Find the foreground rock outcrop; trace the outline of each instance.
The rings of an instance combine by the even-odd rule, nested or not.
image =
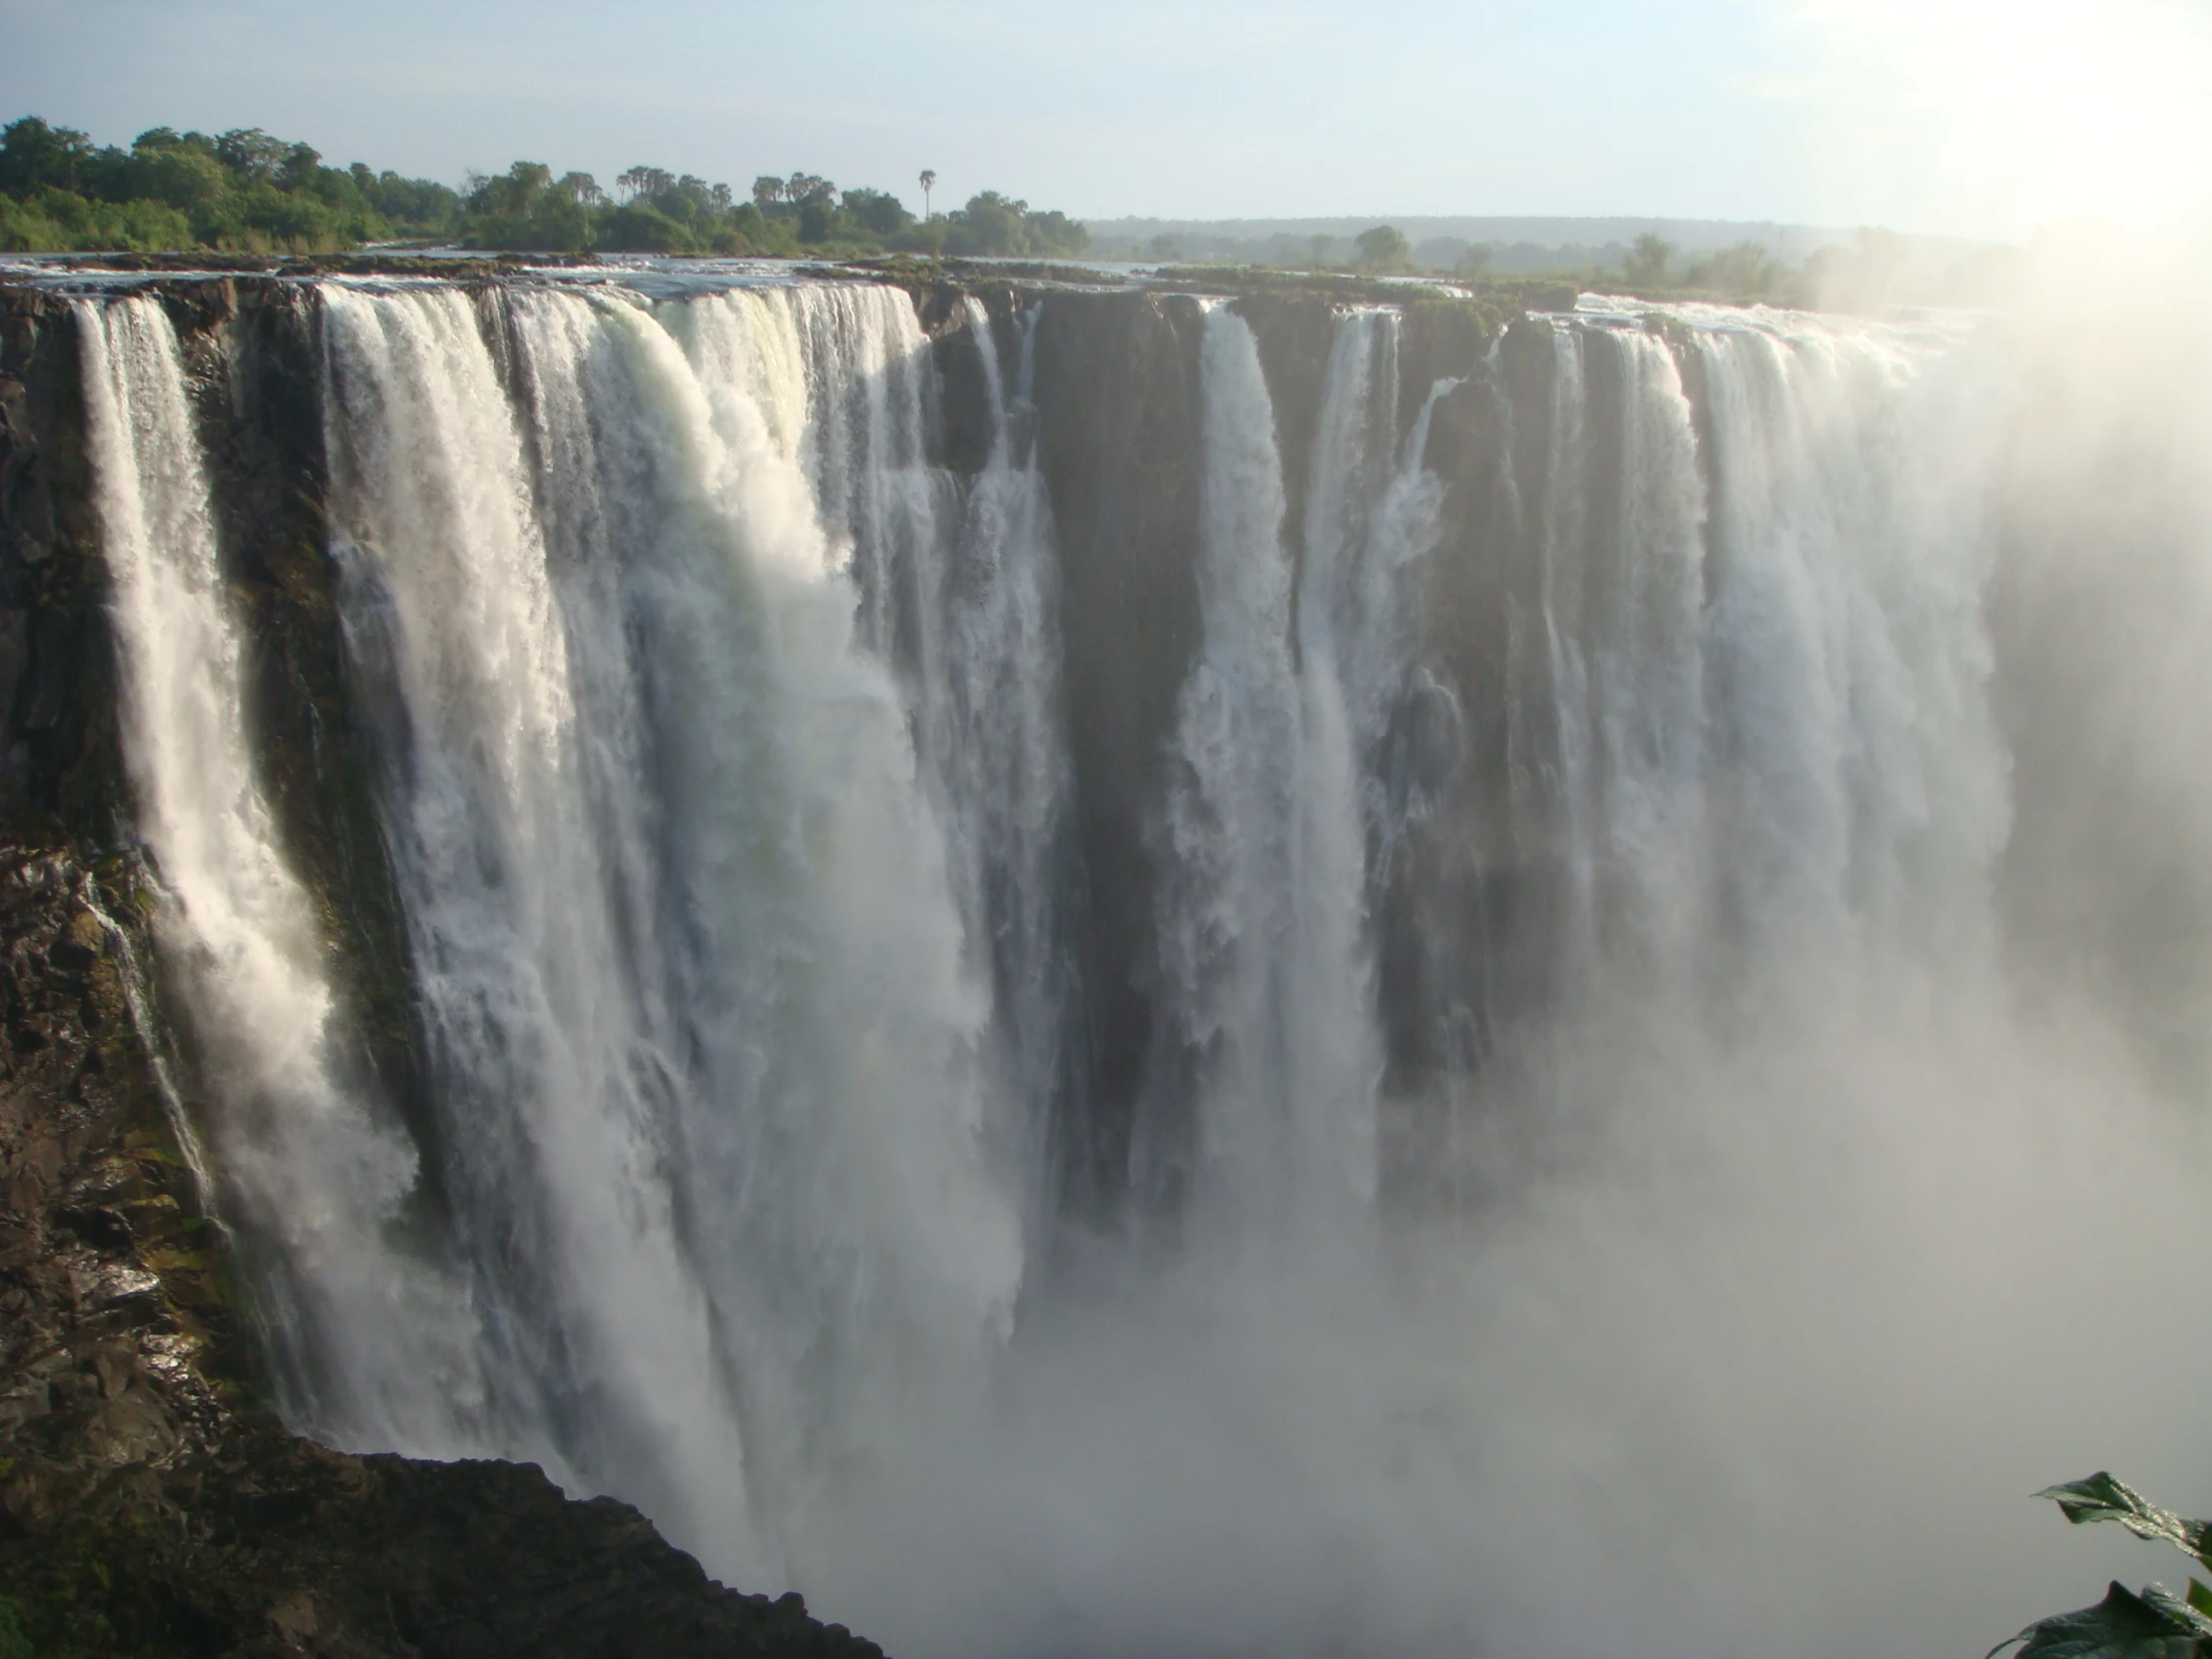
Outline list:
[[[800,1597],[747,1596],[718,1585],[635,1510],[610,1498],[570,1501],[534,1466],[344,1455],[290,1434],[255,1400],[252,1335],[235,1307],[225,1236],[206,1214],[168,1090],[146,982],[148,888],[126,856],[89,862],[75,849],[0,848],[0,1654],[231,1655],[320,1654],[339,1659],[745,1655],[868,1659],[875,1646],[808,1617]]]

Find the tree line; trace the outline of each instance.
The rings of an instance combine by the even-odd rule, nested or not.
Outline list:
[[[140,135],[129,148],[95,146],[84,133],[27,116],[0,129],[0,251],[134,250],[329,251],[407,235],[435,236],[452,223],[461,202],[457,193],[437,183],[372,172],[360,164],[344,170],[328,167],[310,146],[279,140],[256,128],[215,136],[160,127]]]
[[[1456,237],[1435,238],[1415,247],[1401,229],[1383,223],[1349,237],[1279,233],[1258,240],[1209,233],[1188,238],[1167,231],[1142,241],[1106,231],[1097,245],[1098,257],[1168,264],[1198,261],[1324,274],[1444,277],[1473,282],[1531,276],[1558,277],[1604,286],[1625,283],[1650,294],[1802,303],[1812,290],[1810,274],[1783,266],[1762,243],[1747,241],[1683,260],[1677,247],[1654,234],[1643,235],[1632,245],[1538,247],[1532,244],[1471,243]]]
[[[1087,230],[1058,211],[1038,211],[992,190],[977,194],[958,210],[917,220],[896,196],[870,187],[840,189],[828,179],[800,171],[785,178],[761,175],[743,200],[726,185],[640,165],[617,177],[611,195],[589,173],[554,175],[542,163],[516,162],[502,175],[472,179],[461,206],[464,237],[473,246],[514,250],[845,256],[886,252],[985,257],[1071,257],[1085,252]],[[934,184],[934,174],[924,173],[924,191]]]
[[[472,175],[460,190],[359,165],[331,168],[312,147],[245,128],[214,136],[157,127],[127,147],[98,147],[82,132],[26,116],[0,129],[0,252],[69,251],[326,253],[382,242],[444,243],[495,250],[834,257],[886,252],[992,257],[1069,257],[1085,251],[1089,233],[1064,215],[986,190],[955,211],[916,219],[893,194],[869,188],[842,189],[816,175],[762,176],[742,200],[726,185],[642,165],[622,173],[607,191],[590,175],[519,161],[497,176]],[[925,197],[936,175],[919,176]]]

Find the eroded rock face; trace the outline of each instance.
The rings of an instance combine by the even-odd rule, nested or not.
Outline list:
[[[46,291],[0,291],[0,823],[36,825],[43,836],[66,835],[74,826],[105,827],[113,815],[121,768],[116,733],[113,662],[101,609],[107,591],[99,563],[75,333],[65,299]]]
[[[148,887],[128,858],[0,847],[0,1640],[10,1617],[38,1651],[128,1655],[312,1654],[338,1659],[481,1659],[491,1656],[768,1655],[798,1659],[871,1659],[875,1646],[809,1617],[799,1596],[747,1596],[716,1584],[633,1508],[610,1499],[570,1501],[535,1466],[346,1456],[290,1434],[256,1401],[250,1337],[232,1294],[225,1236],[207,1215],[165,1094],[146,984]]]
[[[1035,348],[1040,452],[1059,531],[1064,666],[1077,838],[1088,907],[1080,937],[1089,1098],[1063,1151],[1064,1197],[1076,1212],[1108,1213],[1127,1184],[1131,1142],[1140,1114],[1173,1109],[1160,1099],[1153,994],[1156,808],[1177,696],[1200,635],[1195,572],[1199,532],[1199,343],[1204,311],[1185,295],[1118,293],[1054,293],[1042,311]]]

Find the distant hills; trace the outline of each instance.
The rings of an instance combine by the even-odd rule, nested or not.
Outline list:
[[[1621,269],[1639,236],[1656,235],[1687,257],[1755,242],[1779,264],[1795,267],[1823,248],[1851,249],[1859,243],[1859,230],[1783,223],[1627,217],[1478,217],[1379,215],[1290,219],[1204,220],[1133,218],[1087,220],[1093,258],[1284,262],[1295,259],[1347,257],[1357,236],[1378,225],[1395,226],[1409,241],[1416,265],[1448,271],[1473,249],[1488,250],[1487,269],[1494,272]],[[1922,260],[1958,260],[1991,247],[1955,238],[1917,237],[1903,239]]]

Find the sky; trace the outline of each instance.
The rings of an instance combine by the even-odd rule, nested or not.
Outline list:
[[[301,0],[0,0],[0,120],[33,113],[118,144],[149,128],[262,128],[325,155],[452,183],[524,158],[611,179],[639,163],[748,187],[757,174],[805,171],[918,200],[917,172],[934,169],[939,211],[987,188],[1086,218],[1481,215],[1644,216],[1866,226],[2011,240],[2092,216],[2128,220],[2212,211],[2212,0],[1365,0],[1032,1],[727,0],[386,0],[374,6]]]

